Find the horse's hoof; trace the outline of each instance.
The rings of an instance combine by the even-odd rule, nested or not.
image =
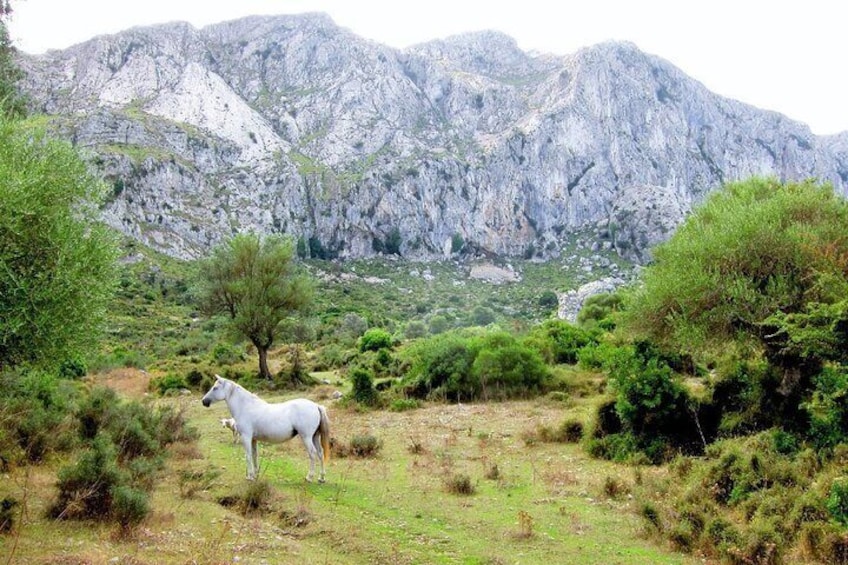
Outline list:
[[[322,477],[323,478],[320,478],[318,482],[321,484],[324,484],[326,481],[326,479]]]

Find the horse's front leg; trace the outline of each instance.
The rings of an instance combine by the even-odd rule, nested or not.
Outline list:
[[[258,455],[258,443],[255,437],[252,441],[253,468],[254,474],[255,479],[259,472]]]
[[[247,480],[254,480],[256,475],[254,450],[256,445],[254,440],[249,435],[243,435],[241,439],[245,452],[247,472]]]

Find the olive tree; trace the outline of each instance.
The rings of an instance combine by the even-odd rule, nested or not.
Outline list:
[[[105,195],[105,187],[69,143],[52,139],[26,123],[0,117],[0,369],[24,363],[51,366],[83,355],[96,343],[116,281],[117,246],[113,232],[99,221],[98,204]]]
[[[271,378],[267,358],[268,352],[280,333],[284,322],[296,314],[305,310],[311,302],[312,286],[307,276],[298,273],[294,259],[295,247],[290,239],[277,236],[261,237],[255,234],[239,234],[215,248],[210,257],[200,262],[199,290],[202,309],[209,315],[223,314],[228,318],[231,329],[249,340],[256,347],[259,358],[259,372],[262,377]]]

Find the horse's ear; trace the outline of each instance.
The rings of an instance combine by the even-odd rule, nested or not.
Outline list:
[[[221,376],[217,374],[214,375],[214,376],[217,381],[220,381],[221,380]]]

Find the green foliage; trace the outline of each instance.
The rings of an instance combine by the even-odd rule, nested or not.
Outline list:
[[[410,396],[420,398],[447,396],[450,391],[457,391],[463,382],[469,380],[472,365],[477,352],[474,343],[456,333],[447,333],[417,342],[406,351],[411,360],[411,366],[405,381]]]
[[[355,367],[351,372],[350,378],[352,382],[352,397],[358,403],[367,406],[374,406],[377,402],[377,393],[374,387],[372,372],[362,367]]]
[[[577,356],[580,349],[590,344],[596,343],[595,338],[588,332],[563,320],[547,320],[533,331],[531,335],[532,342],[530,342],[549,363],[564,363],[573,364],[577,362]]]
[[[470,398],[493,399],[520,397],[541,392],[549,376],[548,369],[537,352],[513,341],[503,346],[491,346],[484,342],[471,368],[470,390],[456,391],[457,398],[470,392],[474,393]]]
[[[538,306],[545,308],[553,308],[558,306],[558,299],[557,295],[554,291],[548,290],[544,290],[540,295],[538,301]]]
[[[371,328],[366,331],[359,340],[359,349],[361,352],[372,351],[378,351],[382,349],[391,349],[393,341],[391,334],[382,328]]]
[[[848,441],[848,369],[831,367],[826,367],[820,374],[815,377],[813,393],[809,401],[802,405],[809,417],[809,429],[808,436],[817,450],[831,450],[839,444]]]
[[[26,99],[21,93],[17,85],[24,77],[24,73],[18,66],[15,59],[16,51],[9,37],[6,21],[9,12],[8,3],[4,3],[0,8],[4,8],[0,12],[0,114],[5,118],[20,118],[26,115]]]
[[[93,176],[89,167],[68,143],[49,139],[44,133],[23,123],[0,118],[0,320],[0,369],[26,362],[54,368],[67,359],[79,358],[96,344],[105,318],[107,304],[115,286],[117,247],[111,231],[97,220],[99,216],[98,206],[105,193],[104,185]]]
[[[211,256],[200,263],[199,293],[204,311],[211,315],[226,314],[232,330],[250,340],[258,350],[260,375],[270,380],[271,374],[267,364],[267,352],[278,336],[282,323],[295,313],[305,310],[311,301],[312,286],[306,276],[298,274],[293,260],[294,250],[291,240],[274,236],[262,238],[253,234],[240,234],[214,249]]]
[[[76,392],[70,382],[57,379],[53,374],[37,370],[25,371],[10,371],[0,374],[0,388],[5,391],[0,400],[0,428],[4,429],[0,436],[0,455],[8,461],[13,461],[17,459],[18,450],[25,460],[32,462],[41,461],[49,452],[68,447],[71,443],[71,426],[67,417],[76,397]]]
[[[585,301],[577,317],[577,321],[580,326],[588,329],[596,327],[606,331],[612,331],[615,327],[614,314],[623,308],[623,299],[620,293],[604,293],[591,296]]]
[[[99,386],[92,389],[79,403],[75,412],[79,423],[79,435],[84,440],[93,440],[101,430],[108,425],[119,402],[117,395],[112,388]]]
[[[19,504],[18,500],[11,497],[5,497],[0,502],[0,534],[9,533],[14,527],[14,508]]]
[[[484,306],[478,305],[473,308],[469,316],[470,325],[485,326],[492,324],[496,321],[496,317],[492,309]]]
[[[784,369],[788,377],[795,371],[810,375],[824,359],[843,358],[848,350],[833,347],[845,330],[845,291],[848,286],[848,239],[844,235],[844,226],[848,224],[848,204],[829,187],[812,181],[782,184],[774,179],[756,179],[730,184],[712,194],[694,211],[667,242],[654,249],[654,263],[645,270],[641,285],[631,293],[621,322],[628,331],[674,350],[690,351],[702,355],[735,349],[742,352],[761,351],[771,363]],[[788,387],[804,387],[804,381],[785,380]]]
[[[453,401],[483,399],[498,399],[518,397],[541,392],[549,378],[549,372],[537,351],[519,343],[512,335],[495,330],[475,333],[450,332],[419,341],[411,345],[404,353],[410,367],[404,379],[404,388],[409,395],[415,398],[445,398]]]
[[[462,236],[458,233],[454,233],[451,238],[451,253],[454,254],[461,252],[465,246],[465,242]]]
[[[349,443],[349,453],[353,456],[359,458],[372,458],[377,456],[381,450],[383,445],[382,441],[374,435],[368,434],[356,435],[352,437]]]
[[[844,464],[838,460],[809,458],[803,450],[789,456],[780,452],[774,431],[766,431],[749,437],[720,441],[710,446],[702,458],[681,458],[672,465],[668,477],[651,479],[637,495],[641,505],[652,507],[651,516],[644,516],[651,525],[651,531],[667,537],[683,551],[705,554],[723,562],[742,563],[781,563],[789,555],[802,562],[839,562],[832,560],[842,549],[848,510],[848,484],[841,476]]]
[[[834,481],[831,485],[828,497],[826,503],[826,507],[831,517],[843,526],[848,526],[848,479],[841,478]]]
[[[389,233],[386,237],[384,248],[385,254],[396,255],[401,255],[401,249],[402,239],[399,228],[395,227]]]
[[[469,496],[474,494],[476,490],[471,478],[468,474],[459,473],[457,474],[451,474],[446,477],[444,481],[445,487],[448,493],[464,496]]]
[[[213,348],[211,352],[211,357],[214,362],[219,365],[233,365],[244,361],[245,356],[242,350],[235,345],[223,343],[217,343]]]
[[[150,382],[150,386],[154,388],[158,394],[163,395],[167,394],[172,391],[178,391],[189,388],[183,376],[174,374],[166,374],[166,375],[152,379]]]
[[[90,448],[82,453],[74,464],[64,467],[59,471],[57,486],[59,492],[57,499],[48,511],[53,518],[70,519],[101,518],[108,516],[112,509],[113,488],[125,484],[128,480],[127,474],[119,469],[114,445],[104,436],[95,439]]]
[[[113,517],[124,531],[130,530],[137,525],[149,514],[150,510],[148,495],[143,491],[124,485],[118,485],[112,491],[112,507],[111,509]]]

